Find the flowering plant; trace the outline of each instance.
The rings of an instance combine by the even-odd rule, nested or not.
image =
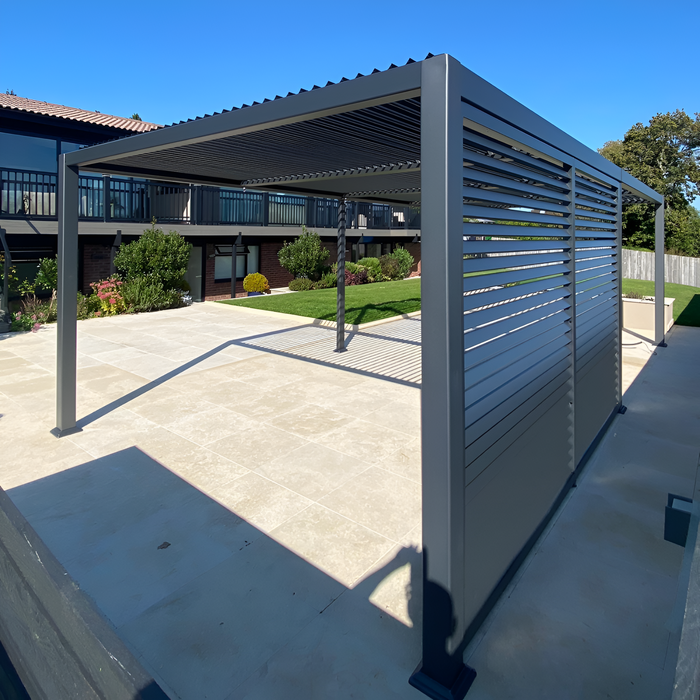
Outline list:
[[[115,315],[120,313],[124,313],[126,309],[121,289],[123,282],[115,276],[90,285],[100,302],[101,315]]]

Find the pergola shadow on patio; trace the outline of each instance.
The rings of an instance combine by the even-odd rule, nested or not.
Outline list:
[[[56,435],[76,431],[75,298],[76,294],[79,170],[163,180],[252,188],[339,198],[338,350],[345,346],[343,315],[344,205],[347,199],[401,204],[420,203],[422,223],[422,275],[423,663],[410,682],[433,698],[464,696],[475,676],[462,662],[462,651],[564,497],[621,404],[620,365],[620,286],[621,213],[624,202],[649,201],[657,206],[657,343],[663,343],[663,197],[479,78],[445,54],[348,80],[61,156],[60,170],[59,317]]]

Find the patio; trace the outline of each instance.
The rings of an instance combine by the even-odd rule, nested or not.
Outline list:
[[[55,326],[34,334],[5,337],[0,346],[0,424],[5,445],[0,483],[69,572],[91,596],[144,666],[173,698],[308,698],[323,697],[422,698],[406,681],[420,658],[420,518],[419,381],[412,367],[420,353],[420,322],[411,319],[387,323],[350,336],[349,353],[333,354],[335,332],[291,317],[209,303],[179,310],[79,323],[79,407],[83,432],[57,441],[48,434],[53,406]],[[669,627],[682,549],[663,541],[663,505],[668,491],[692,496],[697,466],[697,414],[685,400],[699,391],[682,369],[693,362],[697,330],[675,327],[665,349],[655,350],[625,333],[623,349],[626,415],[618,417],[570,495],[467,651],[465,659],[479,671],[470,698],[603,697],[613,687],[620,697],[658,699],[671,689],[675,630]]]
[[[2,429],[5,456],[0,482],[65,567],[95,601],[142,662],[172,697],[200,697],[203,682],[209,697],[243,697],[247,692],[283,682],[277,672],[261,680],[268,665],[292,663],[301,645],[306,664],[318,665],[295,680],[302,698],[304,681],[333,695],[339,669],[347,666],[349,686],[375,675],[366,665],[373,664],[383,680],[372,687],[376,697],[407,697],[407,679],[420,658],[420,639],[414,632],[410,587],[420,587],[420,373],[420,319],[389,322],[349,336],[350,353],[334,354],[335,331],[294,317],[208,303],[178,310],[79,323],[79,409],[82,432],[58,441],[49,434],[54,399],[55,325],[35,334],[5,337],[0,348]]]

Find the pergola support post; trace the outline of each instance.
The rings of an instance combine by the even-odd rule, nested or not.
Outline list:
[[[422,662],[410,679],[410,684],[433,699],[457,700],[464,697],[477,674],[463,663],[463,642],[466,630],[465,611],[465,533],[464,380],[463,179],[463,120],[461,112],[461,67],[453,58],[442,55],[422,63],[421,153],[422,279],[422,409],[423,601]]]
[[[57,315],[56,418],[56,427],[51,431],[57,438],[80,431],[76,424],[77,358],[77,303],[78,281],[78,167],[66,165],[64,154],[59,157],[58,184],[58,276]]]
[[[655,329],[654,340],[656,345],[662,347],[666,347],[665,338],[666,327],[665,322],[665,246],[664,223],[664,203],[657,204],[655,210]]]
[[[336,320],[337,330],[336,347],[335,352],[343,352],[346,350],[345,343],[345,266],[346,244],[346,198],[341,198],[339,202],[338,213],[337,256],[337,313]]]

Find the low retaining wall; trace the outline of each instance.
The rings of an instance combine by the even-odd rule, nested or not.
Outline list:
[[[32,700],[104,699],[115,700],[167,700],[165,693],[143,669],[89,599],[70,577],[15,506],[5,492],[0,488],[0,640]]]

